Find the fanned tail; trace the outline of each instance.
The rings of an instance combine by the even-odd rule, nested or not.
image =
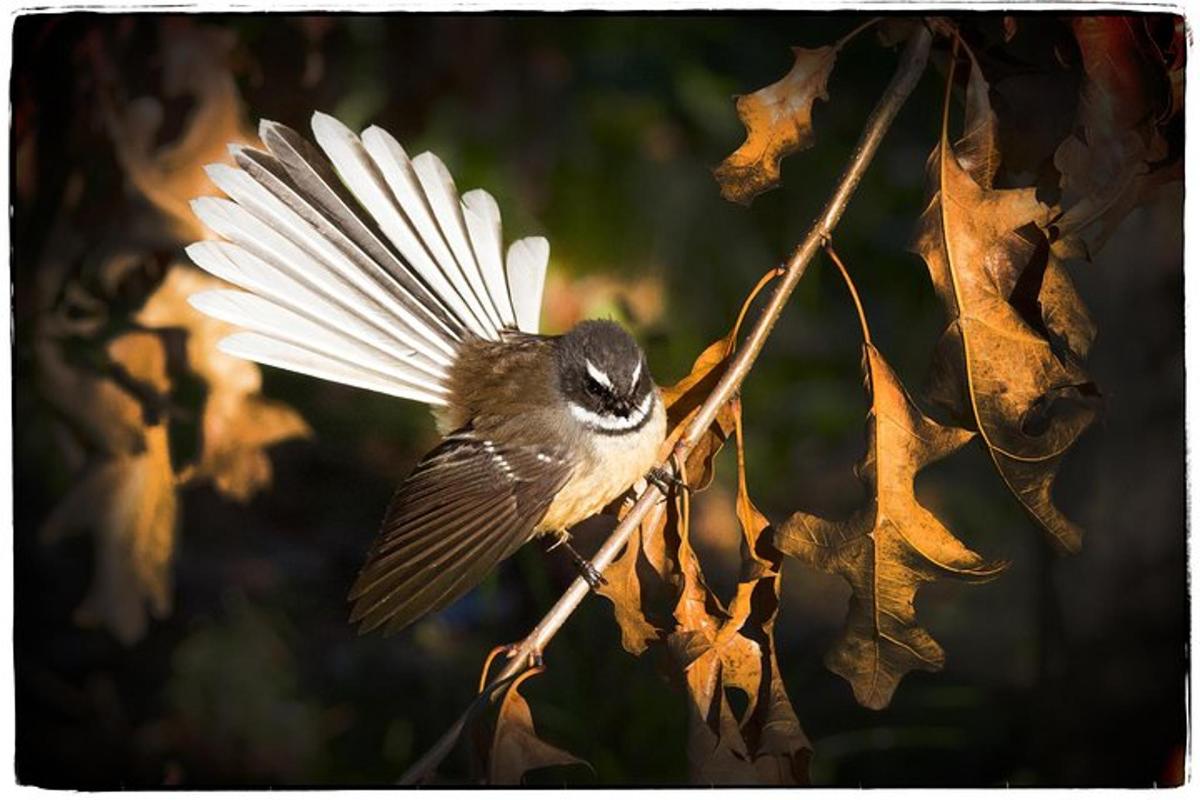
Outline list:
[[[489,193],[477,188],[460,197],[447,167],[431,152],[410,159],[395,138],[378,127],[367,128],[360,138],[333,117],[316,112],[311,125],[320,150],[288,127],[264,120],[258,130],[266,151],[236,145],[230,148],[236,166],[213,164],[206,171],[228,198],[198,197],[192,208],[204,224],[223,239],[195,243],[186,250],[196,265],[241,289],[202,292],[189,299],[198,310],[243,329],[219,343],[222,350],[236,356],[341,383],[436,405],[447,403],[446,378],[461,342],[470,336],[496,340],[506,328],[536,334],[549,250],[544,237],[521,238],[504,253],[499,208]]]

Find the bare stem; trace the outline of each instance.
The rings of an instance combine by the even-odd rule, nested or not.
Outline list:
[[[896,72],[867,121],[859,141],[825,209],[789,259],[783,275],[740,350],[676,444],[667,462],[683,463],[721,409],[737,392],[756,360],[790,296],[816,251],[828,241],[892,122],[924,71],[932,39],[929,29],[920,24],[910,38]],[[590,591],[587,582],[581,577],[576,579],[552,608],[516,648],[485,694],[491,694],[495,686],[526,670],[532,658],[539,655]],[[637,527],[650,512],[665,499],[658,487],[650,483],[591,560],[596,569],[603,572],[617,557]],[[419,783],[439,765],[453,748],[468,716],[464,714],[399,781],[404,784]]]
[[[843,263],[830,242],[825,247],[825,252],[839,270],[856,308],[862,332],[864,343],[868,345],[872,344],[868,324],[860,298],[855,285]]]

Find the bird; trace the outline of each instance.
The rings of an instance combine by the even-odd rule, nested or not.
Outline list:
[[[332,116],[316,111],[310,121],[316,146],[287,125],[263,119],[258,130],[262,148],[230,143],[231,163],[209,164],[206,175],[224,195],[193,199],[192,211],[215,237],[190,244],[185,251],[197,266],[234,287],[201,291],[188,297],[192,307],[235,328],[216,347],[237,358],[430,405],[441,439],[399,484],[349,595],[351,621],[361,632],[397,633],[429,613],[444,609],[479,583],[499,563],[535,537],[565,547],[593,590],[604,578],[569,545],[570,529],[623,495],[644,476],[661,486],[672,477],[653,465],[666,434],[666,412],[641,346],[622,326],[612,320],[585,320],[558,336],[538,332],[550,246],[544,237],[520,238],[504,250],[499,205],[483,188],[461,194],[444,162],[429,151],[410,158],[396,138],[376,125],[357,134]]]

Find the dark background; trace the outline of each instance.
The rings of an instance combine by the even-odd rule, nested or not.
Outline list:
[[[312,108],[331,112],[355,129],[377,122],[415,151],[435,149],[465,187],[487,185],[504,210],[507,237],[546,232],[559,298],[577,297],[587,314],[614,314],[636,329],[661,384],[678,379],[705,344],[725,333],[754,280],[788,254],[828,194],[897,56],[866,34],[845,49],[815,115],[817,146],[784,162],[783,186],[745,208],[722,201],[709,170],[743,139],[730,96],[772,83],[791,67],[790,45],[826,45],[863,20],[838,16],[198,17],[50,15],[19,18],[14,35],[13,104],[38,148],[19,178],[36,189],[14,194],[14,408],[16,767],[19,782],[56,787],[392,783],[470,702],[483,657],[493,645],[520,639],[572,578],[567,560],[528,546],[455,607],[391,639],[355,636],[344,599],[394,486],[436,436],[422,407],[265,368],[264,393],[298,408],[316,436],[274,448],[275,484],[242,506],[203,486],[182,491],[172,614],[132,647],[71,622],[93,572],[93,542],[82,536],[47,548],[36,531],[74,479],[53,443],[51,410],[32,384],[32,286],[51,236],[55,204],[74,175],[90,186],[87,237],[122,235],[119,213],[154,214],[123,181],[99,111],[90,48],[103,47],[133,97],[154,93],[169,24],[225,28],[249,121],[269,117],[305,131]],[[886,711],[858,708],[847,685],[821,665],[844,616],[849,589],[837,579],[787,564],[778,635],[785,684],[814,747],[813,783],[840,786],[1150,785],[1181,780],[1187,667],[1181,186],[1173,186],[1127,219],[1094,263],[1073,265],[1073,274],[1100,330],[1089,365],[1106,398],[1103,418],[1068,455],[1055,491],[1058,504],[1087,530],[1082,554],[1060,559],[1004,489],[981,450],[971,446],[922,475],[919,494],[971,548],[1013,565],[998,581],[978,587],[939,582],[918,594],[918,613],[948,654],[943,673],[908,675]],[[851,468],[863,449],[858,324],[836,273],[818,259],[809,269],[744,390],[751,492],[772,521],[799,509],[845,515],[863,499]],[[685,696],[662,680],[652,662],[625,654],[607,600],[590,597],[546,652],[547,674],[525,685],[540,735],[590,761],[597,773],[569,768],[532,776],[546,782],[670,785],[685,777]],[[925,196],[923,164],[937,136],[943,73],[932,67],[891,130],[835,237],[859,286],[876,342],[909,387],[918,390],[943,320],[923,263],[905,249]],[[738,535],[732,517],[732,461],[724,453],[716,485],[697,499],[695,539],[717,592],[732,591]],[[600,275],[620,292],[634,285],[648,301],[623,304],[585,277]],[[149,273],[179,256],[177,245],[148,246]],[[443,768],[451,778],[470,775],[464,747]],[[582,534],[587,551],[612,523],[599,521]],[[1056,25],[1051,17],[1022,17],[1022,25]]]

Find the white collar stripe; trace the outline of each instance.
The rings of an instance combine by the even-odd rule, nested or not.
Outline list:
[[[649,392],[628,418],[609,414],[599,414],[570,401],[568,405],[573,416],[587,427],[608,432],[620,432],[633,430],[641,426],[646,417],[649,413],[654,399],[654,392]]]

